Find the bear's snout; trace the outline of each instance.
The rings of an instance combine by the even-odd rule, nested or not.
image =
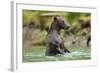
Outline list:
[[[65,29],[69,29],[70,27],[70,25],[67,25],[66,24]]]

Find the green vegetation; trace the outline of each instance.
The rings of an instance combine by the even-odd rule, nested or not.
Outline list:
[[[91,14],[89,13],[70,12],[65,12],[49,11],[43,11],[35,10],[37,11],[31,10],[23,10],[22,16],[23,18],[23,26],[22,24],[23,28],[23,62],[32,62],[49,61],[55,61],[76,60],[82,60],[91,59],[91,50],[89,46],[87,49],[86,44],[87,38],[91,31],[90,32],[91,27],[90,26],[83,28],[81,28],[81,23],[80,25],[79,20],[83,20],[84,22],[84,24],[89,25],[85,23],[88,21],[92,22],[91,21]],[[53,17],[55,16],[60,16],[64,19],[66,23],[70,25],[70,28],[67,30],[65,30],[61,31],[61,34],[64,39],[65,42],[65,46],[70,48],[69,49],[73,52],[71,54],[65,55],[59,55],[51,57],[52,56],[47,56],[43,55],[45,54],[45,48],[46,48],[45,46],[46,36],[51,25],[53,21]]]

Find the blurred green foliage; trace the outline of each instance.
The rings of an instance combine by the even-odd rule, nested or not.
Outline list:
[[[72,12],[64,12],[50,11],[46,11],[32,10],[23,10],[22,16],[23,14],[22,18],[23,16],[23,36],[24,36],[23,40],[24,44],[23,45],[26,45],[27,43],[26,44],[24,43],[28,41],[29,43],[30,41],[26,40],[26,36],[27,36],[30,31],[30,34],[33,34],[27,37],[28,38],[32,38],[30,39],[31,41],[31,43],[32,45],[30,46],[35,45],[45,45],[45,39],[48,31],[50,27],[53,20],[53,17],[58,15],[63,17],[66,22],[70,24],[69,25],[73,28],[71,29],[76,28],[73,30],[77,30],[78,28],[77,20],[78,21],[80,19],[90,20],[91,19],[91,15],[90,13],[86,13]],[[33,25],[32,28],[29,28],[29,26],[32,22],[35,23],[31,25]],[[76,32],[73,34],[78,34],[82,32]],[[67,34],[65,34],[62,32],[65,36]],[[27,31],[28,29],[28,33]],[[65,30],[64,32],[66,32]]]

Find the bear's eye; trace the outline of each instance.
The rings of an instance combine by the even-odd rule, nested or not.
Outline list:
[[[63,24],[64,24],[64,21],[60,22]]]
[[[64,21],[61,22],[64,23]]]

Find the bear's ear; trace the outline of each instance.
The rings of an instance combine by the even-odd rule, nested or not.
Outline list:
[[[55,22],[57,19],[57,17],[54,17]]]

